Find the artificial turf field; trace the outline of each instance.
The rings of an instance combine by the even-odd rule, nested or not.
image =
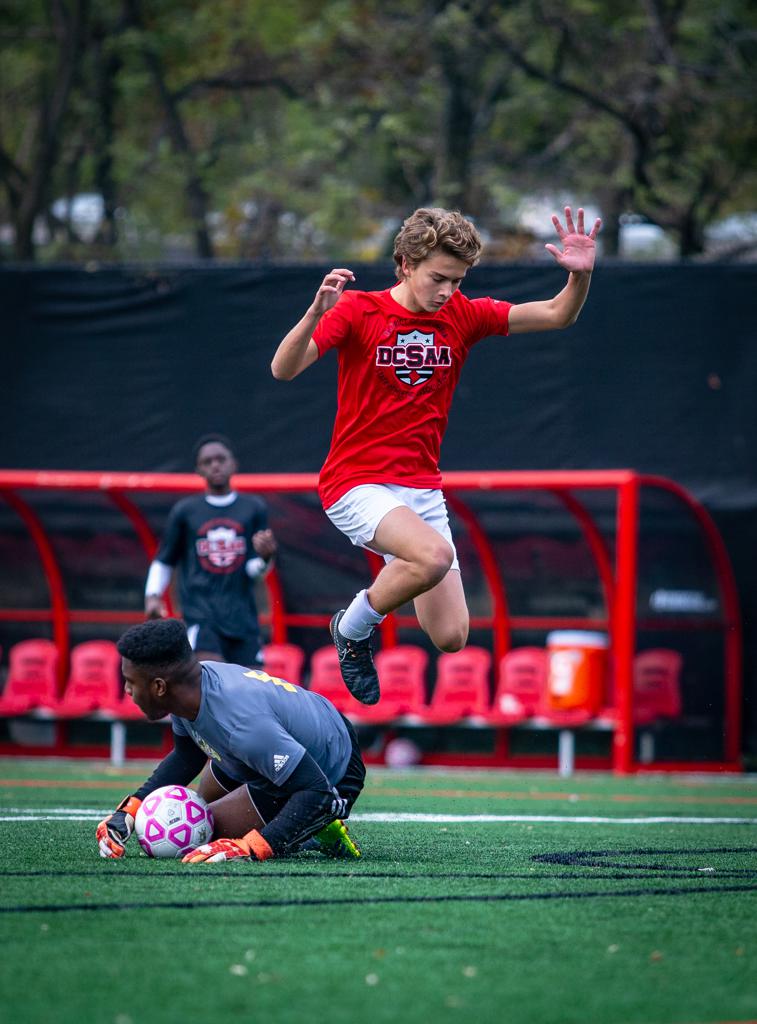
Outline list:
[[[332,862],[313,852],[285,861],[188,866],[145,858],[133,838],[123,861],[101,860],[93,837],[97,821],[150,773],[152,764],[131,762],[121,771],[93,762],[0,759],[0,909],[2,1018],[12,1024],[108,1024],[240,1020],[274,1024],[474,1021],[483,1024],[622,1024],[700,1024],[757,1021],[757,777],[645,777],[625,779],[592,773],[565,780],[547,773],[372,771],[350,825],[365,854],[361,862]]]

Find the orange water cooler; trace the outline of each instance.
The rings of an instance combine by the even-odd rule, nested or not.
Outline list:
[[[548,702],[550,707],[557,710],[586,709],[596,713],[604,705],[608,655],[608,637],[602,633],[574,630],[549,632],[546,642],[549,659],[548,690]]]

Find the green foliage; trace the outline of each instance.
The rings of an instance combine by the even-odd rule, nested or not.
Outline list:
[[[15,257],[32,258],[36,252],[71,259],[216,256],[228,258],[322,259],[381,250],[371,241],[384,224],[399,221],[413,206],[434,202],[460,206],[495,237],[511,233],[520,196],[569,194],[602,207],[610,249],[622,213],[638,213],[676,234],[682,256],[702,251],[705,227],[724,213],[753,211],[757,194],[754,62],[757,15],[747,0],[655,0],[642,6],[632,0],[521,0],[493,5],[482,0],[423,0],[417,4],[372,0],[129,0],[99,6],[86,0],[10,0],[0,17],[0,221],[10,225]],[[106,217],[97,237],[82,237],[73,222],[59,223],[48,214],[54,199],[83,192],[104,196]]]

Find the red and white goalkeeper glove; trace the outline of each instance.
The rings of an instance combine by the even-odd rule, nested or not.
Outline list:
[[[251,830],[242,838],[234,839],[222,838],[201,846],[185,855],[182,859],[182,863],[223,862],[239,857],[243,857],[255,860],[264,860],[274,856],[273,850],[258,830]]]
[[[135,817],[142,801],[135,796],[130,795],[124,798],[114,813],[98,824],[96,832],[100,856],[104,858],[119,858],[125,855],[125,845],[131,835],[134,828]]]

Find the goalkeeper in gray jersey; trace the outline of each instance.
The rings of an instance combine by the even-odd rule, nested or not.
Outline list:
[[[116,811],[96,828],[101,857],[122,857],[141,801],[153,790],[169,784],[188,785],[211,759],[197,790],[211,805],[215,823],[214,840],[184,856],[184,862],[223,861],[238,857],[260,860],[292,854],[312,837],[323,852],[338,857],[360,857],[360,852],[343,823],[364,785],[365,769],[353,727],[327,699],[264,672],[231,664],[197,661],[180,621],[169,619],[145,622],[128,630],[118,642],[127,693],[151,722],[171,715],[175,746],[136,793],[124,799]]]

